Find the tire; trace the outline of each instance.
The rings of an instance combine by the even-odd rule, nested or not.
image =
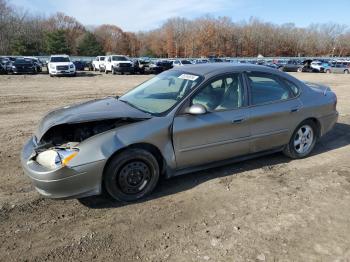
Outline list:
[[[301,73],[302,72],[302,68],[298,68],[297,71],[297,72]]]
[[[112,69],[112,74],[115,75],[116,73],[115,69],[114,68],[113,66]]]
[[[50,74],[49,73],[50,77],[54,77],[52,76],[54,75]]]
[[[112,158],[106,167],[104,174],[104,186],[110,196],[116,200],[128,202],[135,201],[144,197],[152,192],[158,183],[160,173],[158,161],[153,154],[143,149],[128,149]]]
[[[100,66],[98,71],[101,73],[104,71],[102,70]]]
[[[345,69],[347,70],[344,70],[344,74],[349,74],[349,70]]]
[[[326,74],[330,74],[332,72],[328,69],[325,70]]]
[[[295,130],[288,144],[284,147],[283,153],[287,156],[293,159],[298,159],[303,158],[309,155],[312,151],[315,145],[317,140],[318,132],[316,124],[311,120],[306,120],[299,125]]]
[[[106,67],[105,70],[105,74],[108,74],[108,71]]]

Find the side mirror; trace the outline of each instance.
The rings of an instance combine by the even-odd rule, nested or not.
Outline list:
[[[207,111],[205,107],[203,105],[199,104],[193,104],[193,105],[188,108],[187,107],[186,113],[188,113],[192,115],[201,115],[207,113]]]

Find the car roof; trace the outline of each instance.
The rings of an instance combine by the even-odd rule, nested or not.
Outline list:
[[[280,71],[264,66],[260,65],[246,64],[236,64],[224,62],[220,63],[213,63],[199,64],[187,65],[183,66],[180,68],[175,68],[171,70],[185,71],[192,74],[206,76],[210,76],[214,74],[231,73],[229,72],[238,71],[252,71],[256,70],[257,71],[271,73],[275,73],[275,74]]]
[[[69,56],[64,54],[62,55],[51,55],[51,57],[69,57]]]

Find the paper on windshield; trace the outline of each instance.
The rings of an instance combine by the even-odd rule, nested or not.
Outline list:
[[[186,80],[196,81],[194,80],[198,79],[198,76],[189,74],[183,74],[178,77],[178,78]]]

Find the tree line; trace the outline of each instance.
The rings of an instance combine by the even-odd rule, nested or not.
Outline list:
[[[239,22],[233,22],[231,18],[206,16],[192,20],[181,18],[170,18],[158,28],[154,30],[135,33],[124,31],[116,25],[106,24],[94,27],[86,27],[74,18],[61,13],[46,17],[35,15],[14,7],[6,0],[0,0],[0,55],[46,55],[62,53],[73,55],[90,56],[105,54],[122,54],[132,56],[169,57],[199,57],[211,55],[229,57],[255,57],[260,54],[264,56],[350,56],[350,31],[348,26],[334,23],[320,24],[313,24],[304,28],[298,27],[291,23],[279,25],[262,21],[256,18],[251,18],[247,21]]]

